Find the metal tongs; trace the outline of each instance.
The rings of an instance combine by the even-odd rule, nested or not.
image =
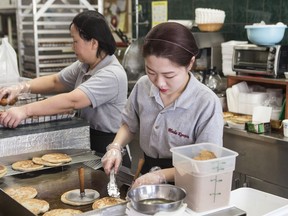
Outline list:
[[[118,187],[116,183],[115,174],[115,172],[114,167],[110,172],[110,180],[107,186],[108,194],[109,196],[113,197],[118,198],[120,197],[120,193]]]

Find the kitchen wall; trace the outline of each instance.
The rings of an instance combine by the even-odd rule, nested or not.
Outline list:
[[[168,0],[168,19],[195,19],[195,8],[201,7],[219,9],[226,11],[226,17],[224,27],[220,30],[224,35],[226,40],[247,40],[246,31],[243,27],[247,24],[252,24],[256,22],[264,21],[268,24],[274,24],[280,21],[287,25],[288,23],[288,0]],[[152,0],[138,0],[142,7],[142,11],[140,13],[140,22],[142,21],[149,20],[151,25],[151,4]],[[139,28],[139,36],[145,36],[151,27],[149,24],[149,26],[141,25]],[[282,44],[288,44],[288,34],[286,30]],[[198,31],[198,28],[193,28],[193,31]]]

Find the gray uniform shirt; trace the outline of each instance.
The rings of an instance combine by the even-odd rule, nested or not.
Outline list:
[[[134,87],[128,99],[125,109],[122,114],[123,118],[122,121],[127,124],[131,132],[136,133],[139,129],[140,145],[145,154],[153,158],[172,158],[169,148],[197,143],[209,142],[221,146],[223,145],[223,125],[224,127],[222,107],[219,99],[216,94],[207,87],[201,83],[190,73],[190,80],[185,90],[173,104],[164,108],[158,89],[152,84],[147,75],[140,78]]]
[[[93,105],[80,110],[80,114],[81,118],[85,119],[90,123],[90,127],[96,130],[109,133],[116,133],[120,126],[121,122],[121,114],[127,100],[128,82],[125,70],[114,55],[111,56],[107,55],[92,71],[87,72],[89,65],[77,61],[60,71],[59,74],[60,81],[67,87],[69,91],[78,88],[84,92],[90,100]]]

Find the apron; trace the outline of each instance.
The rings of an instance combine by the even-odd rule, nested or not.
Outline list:
[[[90,129],[90,144],[91,150],[94,150],[96,154],[97,155],[101,157],[106,153],[106,147],[111,143],[112,143],[116,135],[115,133],[108,133],[92,129],[91,127]],[[128,154],[126,153],[123,157],[122,164],[127,167],[130,168],[131,168],[131,162]],[[124,149],[126,149],[125,146]]]
[[[145,161],[141,170],[141,174],[144,174],[149,172],[151,168],[157,166],[161,168],[162,169],[168,168],[172,168],[173,166],[172,162],[172,158],[152,158],[148,156],[144,153],[144,159]]]

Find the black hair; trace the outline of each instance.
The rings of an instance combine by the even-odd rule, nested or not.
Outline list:
[[[75,16],[72,22],[69,27],[70,30],[73,23],[74,25],[79,32],[80,37],[84,40],[89,41],[93,39],[97,40],[99,44],[99,47],[97,51],[96,56],[99,57],[102,51],[110,55],[114,55],[116,48],[116,43],[108,24],[104,16],[98,12],[94,10],[87,10],[82,12]]]
[[[189,29],[181,24],[174,22],[166,22],[157,25],[150,30],[146,36],[144,42],[142,52],[144,58],[150,55],[154,55],[158,57],[162,57],[166,58],[175,63],[181,66],[188,66],[190,63],[193,56],[196,57],[199,51],[196,42],[192,33]]]

